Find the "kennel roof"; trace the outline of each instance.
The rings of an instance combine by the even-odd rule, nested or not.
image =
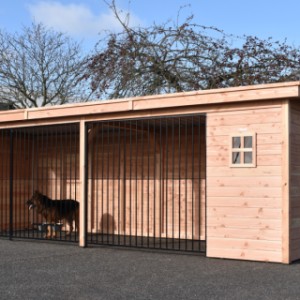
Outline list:
[[[91,116],[98,114],[108,114],[124,112],[141,111],[149,111],[157,109],[166,109],[197,106],[210,106],[215,105],[254,101],[289,99],[300,99],[300,81],[267,84],[217,89],[194,91],[169,94],[155,95],[114,100],[105,100],[72,104],[68,104],[56,106],[51,106],[39,108],[19,109],[14,110],[0,111],[0,123],[15,122],[29,120],[47,119],[52,118],[76,118]]]

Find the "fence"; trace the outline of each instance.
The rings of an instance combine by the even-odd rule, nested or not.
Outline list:
[[[148,119],[95,122],[88,124],[88,194],[90,195],[88,205],[88,219],[89,243],[148,248],[189,251],[205,251],[205,227],[205,118],[200,116],[168,117]]]
[[[87,166],[87,239],[90,244],[110,245],[201,252],[205,250],[205,117],[200,115],[187,116],[90,122],[86,123],[87,141],[87,152],[86,156]],[[4,237],[42,239],[46,237],[66,241],[78,241],[77,215],[76,210],[80,204],[73,201],[60,201],[70,199],[79,200],[79,124],[70,124],[7,129],[0,130],[0,196],[0,235]],[[39,207],[29,199],[39,193],[43,207]],[[68,235],[69,228],[74,226],[74,231]],[[28,209],[31,204],[35,204],[35,209]],[[54,202],[49,199],[60,200]]]
[[[34,191],[38,191],[52,199],[77,199],[78,189],[77,182],[79,178],[78,165],[79,133],[78,135],[79,127],[77,124],[42,126],[38,127],[7,129],[0,130],[0,149],[1,153],[0,168],[0,193],[1,197],[0,204],[0,236],[27,238],[43,238],[49,228],[53,225],[56,232],[59,225],[58,239],[65,240],[76,241],[76,234],[68,236],[65,234],[68,229],[66,223],[62,224],[57,224],[68,207],[63,207],[60,202],[56,203],[56,209],[52,202],[44,200],[45,207],[42,213],[38,213],[37,209],[29,210],[26,201],[33,195]]]

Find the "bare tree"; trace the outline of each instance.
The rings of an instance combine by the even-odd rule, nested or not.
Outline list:
[[[231,35],[227,35],[222,31],[216,28],[201,26],[193,23],[193,16],[182,22],[167,23],[159,25],[155,24],[149,27],[143,27],[133,28],[129,26],[127,21],[122,20],[113,0],[107,3],[123,27],[122,32],[118,33],[109,32],[103,40],[99,41],[97,51],[91,58],[85,75],[85,79],[91,79],[92,89],[101,98],[114,98],[185,91],[275,82],[297,80],[299,76],[298,72],[300,64],[300,49],[289,45],[286,41],[280,42],[269,39],[264,40],[251,36],[235,37]],[[233,46],[237,44],[241,46]]]
[[[79,44],[73,41],[67,36],[62,33],[47,28],[41,24],[33,24],[29,27],[25,27],[21,33],[11,34],[0,30],[0,101],[9,104],[11,104],[18,108],[33,107],[61,104],[77,101],[84,101],[88,99],[88,89],[86,89],[85,83],[78,80],[82,75],[84,64]]]

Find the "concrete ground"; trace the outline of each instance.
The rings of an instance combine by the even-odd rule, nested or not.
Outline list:
[[[80,299],[85,300],[94,299],[222,299],[300,299],[300,264],[285,265],[269,263],[261,263],[227,260],[211,259],[196,255],[173,254],[162,252],[138,251],[138,250],[97,247],[81,248],[73,244],[43,242],[39,241],[11,241],[0,239],[0,299],[31,299]]]

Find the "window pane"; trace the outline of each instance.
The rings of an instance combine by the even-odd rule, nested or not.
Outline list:
[[[245,136],[244,139],[244,148],[252,148],[252,136]]]
[[[241,163],[240,156],[241,158],[241,153],[239,152],[233,152],[232,155],[232,164],[239,164]]]
[[[232,148],[241,148],[241,137],[233,137],[232,140]]]
[[[252,162],[252,152],[245,152],[244,155],[244,163],[247,164],[251,164]]]

